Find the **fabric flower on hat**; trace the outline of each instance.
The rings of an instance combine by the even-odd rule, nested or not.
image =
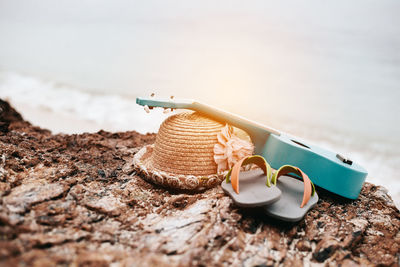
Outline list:
[[[241,159],[247,156],[251,156],[254,149],[254,145],[250,142],[240,138],[233,133],[233,127],[226,124],[226,127],[222,128],[221,132],[217,134],[218,143],[214,145],[214,160],[218,167],[218,172],[222,172],[228,170],[233,167],[234,164]]]

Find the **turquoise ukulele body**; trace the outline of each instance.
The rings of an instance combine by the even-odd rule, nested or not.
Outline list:
[[[350,199],[357,199],[367,175],[367,171],[363,167],[352,161],[338,154],[307,143],[298,138],[280,132],[276,130],[234,114],[227,112],[193,100],[175,99],[137,98],[136,102],[140,105],[144,106],[169,108],[176,109],[190,109],[204,114],[216,120],[227,123],[244,130],[249,134],[255,146],[255,153],[264,156],[273,168],[277,169],[283,165],[293,165],[299,167],[307,174],[314,184],[331,192]]]

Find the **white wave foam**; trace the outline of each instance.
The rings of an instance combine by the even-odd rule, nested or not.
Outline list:
[[[52,81],[46,81],[33,77],[10,72],[3,72],[0,72],[0,97],[9,99],[16,102],[29,105],[33,107],[42,108],[74,117],[80,120],[94,122],[103,125],[110,125],[110,130],[118,131],[135,130],[141,133],[152,132],[156,132],[160,124],[166,117],[159,109],[153,110],[150,114],[146,114],[142,107],[137,105],[134,98],[111,94],[102,94],[102,95],[85,92],[73,87],[56,83]],[[79,132],[78,128],[75,132]]]

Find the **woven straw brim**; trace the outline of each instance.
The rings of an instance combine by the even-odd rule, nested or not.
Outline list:
[[[156,169],[153,165],[154,145],[147,145],[138,151],[135,155],[133,161],[134,166],[136,171],[141,174],[144,178],[150,182],[166,187],[175,189],[190,190],[199,191],[205,189],[211,188],[221,183],[226,173],[219,174],[215,173],[210,175],[201,176],[189,175],[175,174],[163,171]]]
[[[193,189],[209,188],[214,186],[222,181],[223,175],[217,174],[217,165],[214,159],[214,146],[218,142],[217,135],[225,125],[202,115],[196,112],[183,112],[169,117],[162,123],[156,137],[155,145],[146,146],[135,155],[135,165],[138,171],[143,172],[146,179],[158,184],[173,188],[195,190]]]

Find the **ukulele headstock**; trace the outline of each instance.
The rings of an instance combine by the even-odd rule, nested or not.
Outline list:
[[[180,107],[174,107],[178,104],[178,105],[182,105],[182,103],[174,101],[174,96],[171,95],[169,98],[157,98],[155,97],[155,93],[151,93],[150,98],[137,98],[136,103],[143,106],[146,113],[148,113],[155,108],[159,107],[165,110],[162,113],[167,114],[174,111],[175,109]]]
[[[176,109],[193,109],[195,106],[195,101],[190,99],[175,99],[174,95],[169,97],[170,98],[162,98],[156,97],[154,93],[152,93],[150,97],[147,98],[143,97],[139,97],[136,99],[136,103],[145,107],[146,112],[150,112],[151,108],[160,107],[165,109],[165,113],[171,112],[172,111]]]

